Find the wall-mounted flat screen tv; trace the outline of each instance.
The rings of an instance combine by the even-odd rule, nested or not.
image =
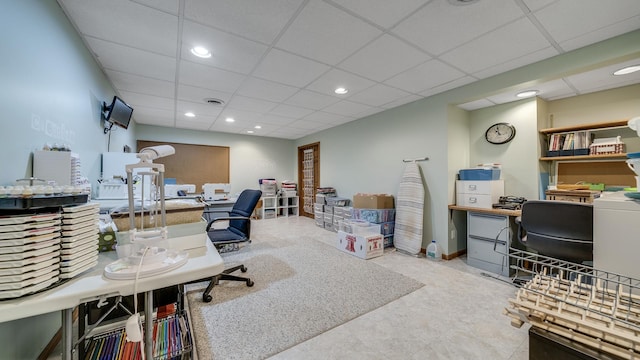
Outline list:
[[[123,128],[127,129],[129,125],[133,111],[133,108],[117,96],[114,96],[113,100],[110,106],[107,106],[105,102],[103,105],[104,109],[107,113],[105,120],[106,121]]]

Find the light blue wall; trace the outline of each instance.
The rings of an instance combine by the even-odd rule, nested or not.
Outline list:
[[[99,177],[100,165],[100,154],[107,150],[108,136],[103,134],[100,113],[101,102],[112,98],[115,93],[75,31],[55,1],[51,0],[27,0],[21,1],[1,0],[0,29],[2,55],[0,59],[0,147],[0,185],[10,185],[17,179],[31,176],[31,153],[46,143],[68,144],[76,152],[80,154],[83,175],[95,181]],[[60,314],[49,314],[0,324],[0,359],[35,359],[60,326]],[[128,131],[117,131],[111,135],[111,150],[122,149],[123,145],[134,143],[134,127]]]

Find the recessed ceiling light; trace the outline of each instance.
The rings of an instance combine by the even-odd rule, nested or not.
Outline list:
[[[231,117],[228,117],[224,120],[229,123],[233,123],[235,120],[235,119]]]
[[[195,114],[192,112],[186,112],[184,115],[187,117],[195,117]]]
[[[613,75],[624,75],[640,71],[640,65],[631,65],[633,66],[628,66],[624,68],[618,70],[613,73]]]
[[[191,53],[196,56],[202,58],[209,58],[212,56],[211,52],[207,49],[203,47],[199,46],[198,46],[191,48]]]
[[[257,125],[253,128],[257,129],[261,129],[261,126],[259,125]]]
[[[526,98],[534,96],[538,94],[540,92],[537,90],[526,90],[528,91],[523,91],[519,93],[516,94],[516,97],[522,98]]]
[[[255,132],[252,130],[248,130],[247,133],[252,134]]]
[[[342,87],[339,87],[334,90],[334,92],[337,94],[342,95],[348,93],[348,90],[346,88]]]

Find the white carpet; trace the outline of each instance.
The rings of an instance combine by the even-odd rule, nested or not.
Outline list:
[[[254,243],[234,253],[224,254],[225,262],[229,265],[244,263],[250,270],[246,273],[256,282],[253,288],[246,287],[245,282],[224,282],[214,288],[212,303],[202,303],[201,296],[205,283],[188,286],[188,297],[198,356],[202,359],[262,359],[291,347],[390,302],[423,286],[421,283],[372,263],[344,253],[328,245],[302,235]]]

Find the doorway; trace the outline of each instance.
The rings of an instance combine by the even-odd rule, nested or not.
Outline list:
[[[298,146],[298,189],[300,189],[300,197],[299,215],[314,218],[314,211],[315,193],[319,184],[320,174],[320,142],[306,145]]]

